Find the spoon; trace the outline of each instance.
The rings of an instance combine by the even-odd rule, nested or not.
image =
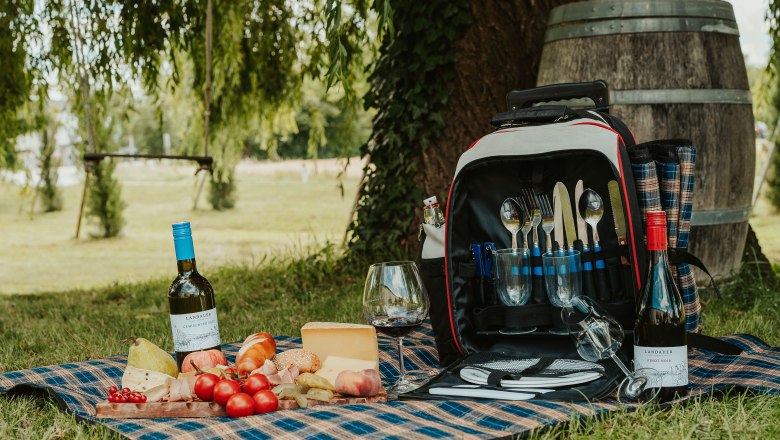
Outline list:
[[[597,229],[597,225],[604,213],[604,204],[602,199],[597,192],[589,188],[582,193],[578,203],[578,206],[580,214],[591,227],[593,232],[594,247],[599,247],[599,237]]]
[[[511,198],[506,198],[501,205],[500,214],[501,220],[504,226],[512,235],[512,248],[517,248],[517,233],[520,229],[520,216],[518,207],[515,201]]]

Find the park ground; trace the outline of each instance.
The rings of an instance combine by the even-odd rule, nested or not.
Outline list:
[[[122,196],[127,205],[125,212],[126,225],[120,237],[108,239],[94,239],[89,236],[97,232],[96,226],[85,220],[79,240],[74,239],[82,186],[78,183],[63,188],[64,211],[46,214],[30,210],[32,198],[7,179],[0,183],[0,294],[22,294],[103,287],[115,283],[143,281],[176,275],[170,224],[179,221],[191,221],[199,267],[205,275],[218,266],[233,265],[255,266],[274,258],[302,256],[329,243],[341,245],[363,167],[358,159],[352,159],[343,175],[345,161],[329,159],[314,162],[301,160],[274,162],[242,161],[237,168],[238,201],[235,209],[220,212],[212,211],[203,193],[196,210],[192,210],[196,188],[195,167],[188,164],[152,162],[124,162],[119,164],[117,176],[122,185]],[[777,212],[763,199],[759,199],[751,220],[766,254],[775,262],[780,261],[780,231]]]
[[[81,187],[66,187],[64,212],[29,216],[30,199],[20,196],[20,188],[7,183],[0,184],[0,309],[7,311],[0,318],[0,372],[111,356],[127,352],[126,337],[143,336],[170,350],[172,346],[165,292],[175,271],[170,222],[191,220],[199,264],[217,290],[222,341],[237,341],[261,329],[276,335],[299,335],[301,326],[308,321],[363,322],[360,301],[366,265],[353,263],[344,268],[337,255],[362,167],[356,163],[344,179],[336,179],[339,168],[335,161],[319,161],[317,176],[309,162],[309,181],[304,183],[301,162],[242,163],[237,170],[239,200],[235,210],[214,213],[203,200],[198,210],[193,211],[194,167],[152,163],[122,163],[117,174],[123,185],[127,225],[121,237],[107,240],[73,239]],[[709,397],[667,410],[650,405],[634,413],[622,412],[581,420],[532,434],[532,438],[617,439],[699,438],[703,439],[780,438],[780,395],[750,395],[734,391],[725,396]],[[706,334],[715,335],[752,333],[776,347],[780,342],[776,321],[780,311],[776,283],[748,263],[733,281],[722,286],[722,295],[703,294],[703,322]],[[52,399],[32,395],[0,396],[0,438],[52,438],[119,439],[118,435],[101,426],[78,422],[72,414],[63,413]],[[776,213],[761,200],[752,220],[766,253],[776,263],[780,258],[780,238]],[[94,225],[86,225],[85,232],[95,232]]]
[[[128,206],[124,212],[126,224],[119,238],[95,239],[89,236],[98,232],[97,225],[84,221],[79,240],[74,239],[82,187],[81,182],[63,188],[64,210],[53,213],[31,212],[32,197],[7,179],[0,186],[0,294],[21,294],[102,287],[114,283],[143,281],[175,275],[176,266],[170,224],[180,221],[191,221],[198,267],[205,275],[218,266],[242,264],[256,265],[275,257],[299,256],[328,243],[341,244],[363,166],[358,159],[352,159],[343,175],[345,161],[331,159],[314,162],[297,160],[277,162],[242,161],[237,168],[237,186],[238,200],[235,209],[219,212],[212,210],[207,200],[207,186],[200,198],[197,211],[192,209],[196,190],[195,165],[153,162],[124,162],[119,164],[117,174],[122,186],[122,197]]]

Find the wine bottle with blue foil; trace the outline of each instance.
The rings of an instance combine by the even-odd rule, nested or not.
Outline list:
[[[177,363],[180,371],[184,358],[191,352],[208,349],[220,349],[220,337],[213,289],[209,281],[197,271],[190,222],[180,222],[172,225],[176,257],[177,261],[178,275],[169,288],[168,297],[170,309],[170,319]]]

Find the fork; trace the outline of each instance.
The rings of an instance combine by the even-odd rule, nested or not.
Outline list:
[[[529,203],[529,205],[533,210],[531,223],[533,235],[534,249],[539,247],[538,231],[538,227],[541,222],[541,215],[539,207],[538,202],[534,193],[532,189],[525,189],[524,194]]]
[[[541,208],[542,222],[542,228],[546,235],[546,252],[548,253],[552,252],[552,248],[551,233],[554,229],[554,214],[548,197],[545,193],[538,196],[538,203]]]
[[[523,212],[523,221],[521,229],[522,235],[524,242],[524,248],[529,250],[528,234],[532,228],[532,213],[525,201],[522,197],[517,197],[516,199],[521,208]]]

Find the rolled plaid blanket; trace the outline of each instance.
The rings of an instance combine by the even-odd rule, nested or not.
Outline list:
[[[656,165],[653,159],[647,144],[638,144],[628,150],[629,154],[641,216],[642,226],[642,235],[646,237],[646,218],[647,212],[661,210],[660,192],[656,168]]]
[[[653,156],[655,160],[658,178],[660,194],[660,201],[662,209],[666,212],[668,245],[671,249],[677,247],[677,238],[680,209],[680,165],[678,161],[675,145],[658,143],[650,147]]]
[[[667,223],[668,243],[670,248],[687,249],[688,243],[694,185],[693,171],[695,166],[696,150],[688,140],[675,139],[655,141],[636,145],[628,150],[632,164],[638,201],[642,217],[643,231],[646,235],[646,215],[648,211],[664,210],[667,215]],[[689,264],[674,264],[672,269],[683,299],[686,316],[686,327],[688,331],[699,332],[701,307],[694,275]]]
[[[675,149],[679,160],[680,172],[679,221],[677,239],[677,248],[682,249],[687,249],[690,226],[694,185],[694,170],[697,152],[693,145],[680,145]],[[700,322],[701,308],[696,282],[693,271],[689,264],[677,264],[677,282],[681,292],[685,306],[687,331],[701,332]]]

